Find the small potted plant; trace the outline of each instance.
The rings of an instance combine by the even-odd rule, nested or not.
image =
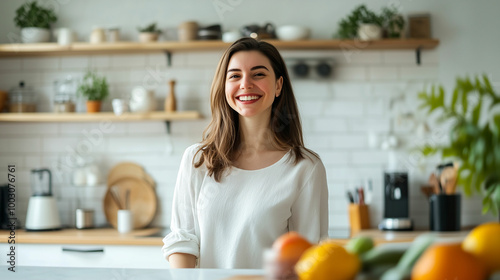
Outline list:
[[[87,72],[78,86],[77,92],[79,96],[84,96],[87,100],[87,112],[92,113],[99,112],[101,107],[102,100],[104,100],[109,94],[109,87],[105,77],[100,77],[95,71],[88,70]]]
[[[50,41],[50,25],[58,20],[53,10],[39,6],[35,0],[24,4],[16,10],[16,15],[14,19],[15,23],[21,30],[21,38],[24,43],[29,43],[46,42]]]
[[[156,27],[156,23],[153,23],[143,28],[139,27],[138,28],[139,33],[140,31],[139,37],[139,41],[142,42],[150,42],[157,41],[158,39],[159,34],[163,33]]]
[[[404,34],[405,20],[403,16],[399,13],[395,7],[389,8],[385,6],[382,10],[382,15],[384,26],[383,26],[385,33],[385,37],[392,38],[402,38]]]
[[[437,89],[433,87],[430,92],[419,92],[419,99],[422,100],[421,109],[427,109],[429,114],[437,114],[439,123],[452,124],[448,144],[443,145],[431,142],[424,145],[422,151],[424,155],[429,155],[441,153],[442,158],[450,158],[457,161],[459,165],[458,174],[458,186],[462,186],[466,195],[470,195],[474,192],[478,192],[483,195],[483,214],[490,212],[498,217],[500,208],[500,94],[494,91],[487,77],[483,76],[472,80],[468,78],[462,79],[458,78],[450,101],[445,102],[445,95],[442,86]]]
[[[338,37],[345,39],[351,39],[358,38],[362,40],[370,40],[379,39],[382,37],[382,33],[383,17],[378,15],[374,12],[370,10],[364,5],[358,5],[346,18],[342,19],[339,23]]]

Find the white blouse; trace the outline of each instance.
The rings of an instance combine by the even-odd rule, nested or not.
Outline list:
[[[197,256],[199,268],[233,268],[258,269],[262,268],[263,250],[271,247],[273,242],[281,235],[289,231],[297,231],[313,243],[328,237],[328,189],[325,169],[320,159],[303,149],[306,158],[295,164],[291,150],[277,162],[270,166],[257,170],[245,170],[233,167],[219,183],[209,176],[206,167],[194,168],[192,160],[200,144],[195,144],[186,149],[182,159],[175,188],[170,233],[163,239],[164,245],[162,251],[165,258],[174,253],[185,253]]]

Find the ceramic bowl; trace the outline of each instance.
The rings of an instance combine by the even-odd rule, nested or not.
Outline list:
[[[291,25],[284,25],[286,26],[281,26],[277,28],[276,33],[278,39],[283,40],[289,41],[294,40],[301,40],[308,39],[310,35],[310,31],[309,28],[301,26]]]

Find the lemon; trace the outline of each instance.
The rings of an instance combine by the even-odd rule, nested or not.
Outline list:
[[[482,224],[473,229],[466,237],[462,243],[462,248],[475,256],[485,264],[491,272],[500,271],[500,223],[496,222],[491,222]]]
[[[361,266],[359,258],[355,255],[348,252],[345,248],[338,244],[331,242],[323,242],[316,246],[312,247],[305,251],[295,266],[295,271],[301,280],[349,280],[354,278],[358,272]]]

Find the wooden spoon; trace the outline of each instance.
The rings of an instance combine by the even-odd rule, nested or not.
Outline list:
[[[445,193],[448,194],[454,194],[456,190],[457,176],[457,169],[454,167],[445,167],[442,172],[440,177],[441,181],[441,184]]]

